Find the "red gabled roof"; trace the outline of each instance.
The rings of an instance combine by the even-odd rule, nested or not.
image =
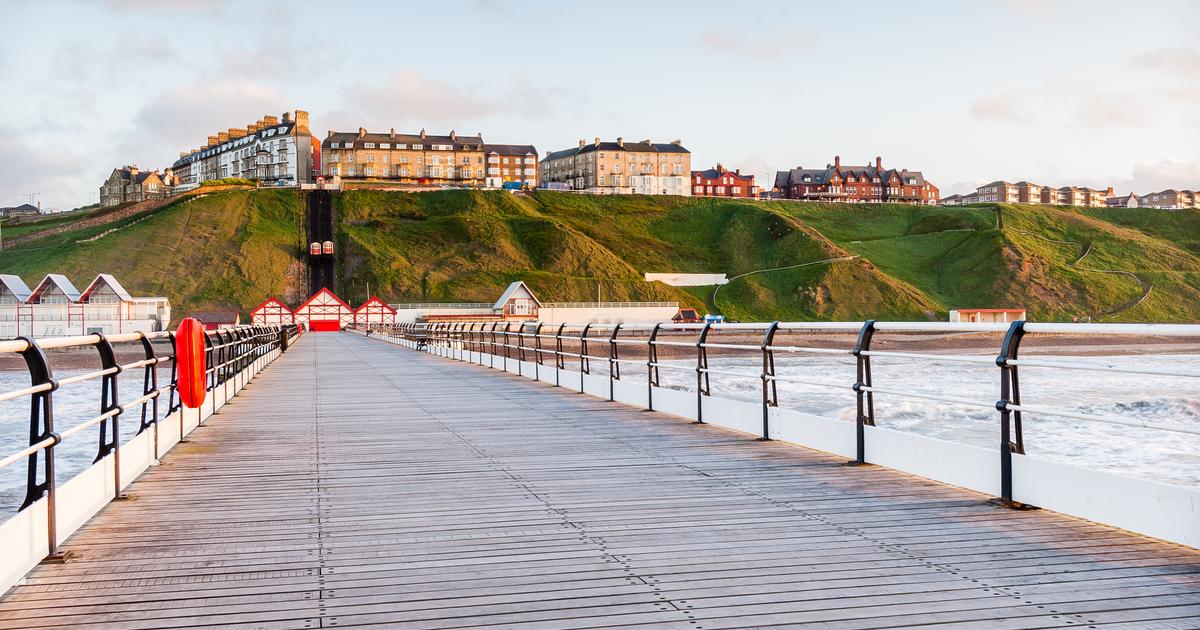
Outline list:
[[[347,310],[353,313],[354,309],[347,304],[327,288],[322,288],[311,296],[304,303],[297,307],[296,312],[298,312],[304,309],[320,296],[323,294],[327,294],[336,302]]]
[[[356,314],[364,310],[369,305],[376,305],[381,306],[388,312],[394,315],[396,313],[395,309],[391,308],[388,304],[376,296],[372,296],[362,304],[359,308],[355,310]]]
[[[272,296],[265,300],[249,312],[252,314],[259,311],[269,305],[276,305],[280,307],[285,311],[292,314],[292,310],[285,304],[276,297]]]

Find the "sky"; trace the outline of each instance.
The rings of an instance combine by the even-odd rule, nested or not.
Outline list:
[[[322,137],[330,129],[475,134],[495,143],[533,143],[541,153],[574,146],[580,138],[682,140],[698,170],[718,163],[752,172],[768,186],[776,169],[823,166],[839,154],[845,164],[864,164],[881,155],[885,166],[920,170],[948,196],[1000,178],[1056,185],[1112,186],[1120,193],[1200,186],[1200,1],[919,0],[872,2],[608,0],[604,3],[482,0],[408,2],[200,0],[0,0],[0,207],[33,201],[63,210],[97,201],[98,187],[117,165],[163,168],[216,132],[295,109],[310,111],[312,131]]]

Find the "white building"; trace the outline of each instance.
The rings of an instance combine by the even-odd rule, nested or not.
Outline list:
[[[180,158],[172,166],[173,175],[178,179],[174,191],[186,191],[197,187],[204,181],[227,178],[244,178],[257,180],[263,185],[297,185],[311,182],[313,169],[319,165],[320,144],[311,137],[308,112],[300,110],[282,113],[282,119],[268,115],[244,128],[231,128],[208,137],[208,141],[201,148],[180,154]]]
[[[78,335],[95,333],[110,334],[167,330],[170,323],[170,304],[166,297],[133,298],[111,274],[99,274],[82,293],[62,274],[47,274],[32,291],[17,275],[0,274],[0,337],[11,338],[20,336],[43,337]]]

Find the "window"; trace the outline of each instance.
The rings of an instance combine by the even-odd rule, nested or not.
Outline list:
[[[370,153],[366,154],[366,162],[369,163],[373,163],[374,161],[374,154]]]
[[[423,145],[419,144],[414,144],[410,147],[414,150],[421,150],[423,149]]]
[[[331,142],[330,147],[335,149],[338,148],[339,148],[339,142]]]
[[[379,143],[379,148],[384,149],[389,149],[391,144],[387,143],[381,143],[380,145]]]
[[[409,175],[409,171],[407,167],[403,166],[400,166],[398,170],[400,176],[405,177]]]
[[[369,143],[364,143],[364,148],[371,149],[377,148],[376,147],[375,143],[373,143],[367,142]]]

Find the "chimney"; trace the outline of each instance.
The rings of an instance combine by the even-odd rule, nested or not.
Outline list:
[[[180,152],[179,157],[181,159],[186,157],[191,153],[184,151],[186,152]]]
[[[598,136],[594,138],[594,143],[598,148],[601,143],[601,138]]]
[[[641,141],[642,144],[647,144],[647,145],[651,144],[651,139],[648,138]]]
[[[254,123],[254,128],[255,132],[260,131],[265,127],[265,123],[263,119],[260,119]]]
[[[840,168],[840,157],[839,155],[835,155],[834,167],[836,168]]]
[[[682,144],[682,140],[680,139],[676,139],[671,142],[671,144],[679,146],[683,145]]]
[[[616,141],[618,145],[619,146],[623,148],[624,147],[623,138],[624,137],[617,137]]]
[[[219,143],[218,136],[208,136],[208,142],[206,148],[214,146]]]
[[[135,177],[139,174],[139,170],[136,164],[135,165],[131,165],[128,170],[129,170],[131,177]]]
[[[243,129],[239,128],[230,128],[227,132],[228,138],[235,139],[245,137],[246,133]]]
[[[279,119],[275,116],[271,115],[265,115],[263,120],[267,126],[271,126],[279,123]]]
[[[332,138],[333,134],[334,136],[334,131],[332,130],[328,130],[327,134],[327,138]]]
[[[422,140],[426,139],[427,135],[426,130],[422,128],[419,135]]]
[[[390,138],[394,140],[396,136],[396,133],[394,128],[390,128],[390,130],[389,134]]]
[[[218,144],[224,143],[229,140],[229,136],[228,132],[218,132]]]
[[[366,134],[366,132],[365,128],[360,127],[358,130],[358,138],[362,139]]]
[[[875,167],[877,171],[882,170],[881,162],[881,158],[880,156],[876,156],[875,161]]]
[[[721,163],[717,162],[715,169],[718,174],[720,174],[726,172],[726,170]]]
[[[451,130],[449,134],[449,139],[450,137],[451,141],[456,141],[457,137],[455,130]]]
[[[585,145],[586,144],[585,140],[581,138],[578,143],[579,148],[582,149]]]
[[[294,122],[297,130],[303,133],[309,133],[309,112],[302,110],[295,110],[294,117]]]
[[[256,128],[254,124],[249,124],[251,125],[247,125],[246,129],[247,135],[250,135],[255,133],[256,132]]]

